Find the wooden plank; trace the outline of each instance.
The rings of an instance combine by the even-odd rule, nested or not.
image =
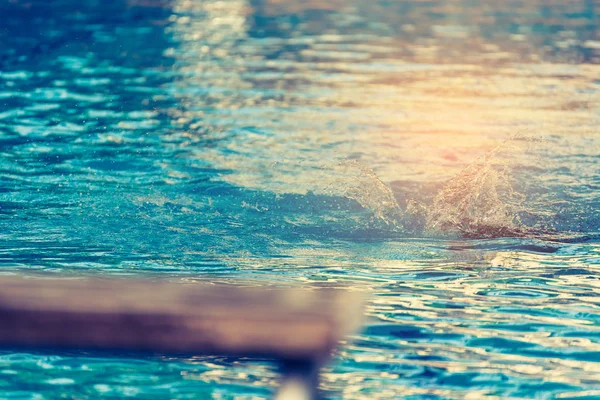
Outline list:
[[[226,285],[190,284],[123,279],[44,279],[0,278],[0,346],[14,346],[104,350],[128,350],[167,353],[204,354],[216,354],[265,357],[286,360],[306,360],[319,363],[327,358],[340,339],[358,327],[361,320],[362,296],[349,291],[328,289],[309,290],[297,289],[263,289],[238,287]]]

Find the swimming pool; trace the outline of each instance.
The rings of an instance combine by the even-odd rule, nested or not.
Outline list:
[[[599,5],[593,1],[517,1],[501,5],[486,1],[356,1],[183,0],[53,1],[0,2],[0,271],[1,275],[139,275],[255,285],[349,286],[369,294],[366,329],[346,342],[323,375],[322,390],[327,398],[600,398],[600,66]],[[88,398],[268,398],[277,375],[271,363],[216,357],[177,358],[95,357],[79,353],[31,353],[0,352],[0,397],[15,399]]]

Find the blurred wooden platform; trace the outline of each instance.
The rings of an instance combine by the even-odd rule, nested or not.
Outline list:
[[[304,385],[314,381],[314,369],[326,361],[341,338],[359,327],[362,317],[362,298],[358,294],[343,290],[263,289],[238,287],[226,285],[190,284],[123,279],[46,279],[0,278],[0,347],[13,347],[106,350],[120,350],[194,355],[215,354],[269,358],[281,361],[286,371]]]

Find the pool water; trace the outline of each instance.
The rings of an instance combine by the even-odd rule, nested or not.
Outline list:
[[[74,1],[15,0],[0,2],[0,274],[42,277],[76,275],[147,276],[261,286],[351,287],[368,295],[366,328],[346,341],[322,376],[321,389],[329,399],[600,398],[600,5],[594,1],[517,0],[509,2],[455,0],[395,1],[157,0]],[[0,397],[10,399],[198,399],[269,398],[277,379],[277,370],[268,362],[218,357],[97,357],[84,353],[0,352]]]

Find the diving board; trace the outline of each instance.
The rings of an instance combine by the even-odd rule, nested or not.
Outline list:
[[[0,278],[0,347],[8,348],[106,350],[118,350],[180,355],[224,355],[273,359],[281,362],[284,378],[278,398],[300,399],[316,397],[317,370],[326,362],[341,339],[358,328],[362,319],[362,295],[351,291],[331,289],[267,288],[144,280],[87,278],[59,279],[19,278]]]

